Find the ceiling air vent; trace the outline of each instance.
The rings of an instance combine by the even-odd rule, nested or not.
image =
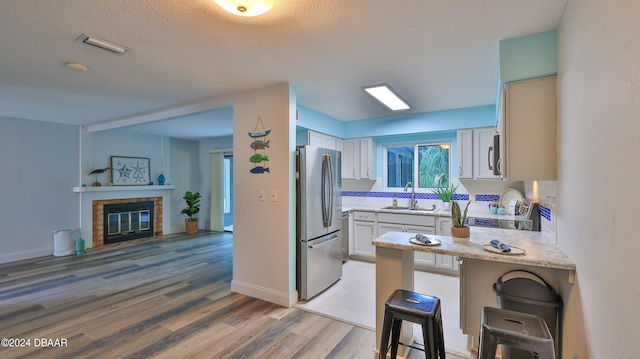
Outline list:
[[[125,47],[103,39],[88,34],[84,34],[75,40],[78,42],[81,42],[90,45],[121,55],[130,50],[130,49]]]

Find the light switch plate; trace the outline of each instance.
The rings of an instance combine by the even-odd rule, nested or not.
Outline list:
[[[265,193],[264,189],[259,189],[258,195],[258,199],[261,201],[264,201],[265,199]]]
[[[277,195],[277,190],[271,190],[271,201],[274,202],[278,200]]]

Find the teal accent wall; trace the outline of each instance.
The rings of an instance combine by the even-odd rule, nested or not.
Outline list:
[[[508,82],[552,75],[557,74],[558,70],[557,37],[557,30],[550,30],[544,32],[522,37],[499,41],[499,74],[497,91],[496,96],[496,104],[500,104],[500,98],[504,84]],[[496,119],[498,115],[498,109],[496,106]]]
[[[482,106],[430,112],[399,116],[344,122],[344,138],[369,137],[374,137],[420,133],[450,131],[465,128],[470,128],[491,126],[495,125],[495,104]]]
[[[344,138],[344,122],[319,112],[297,104],[298,114],[298,120],[296,124],[298,128],[302,127],[302,128],[319,132],[329,135],[341,138]]]
[[[550,30],[542,33],[500,41],[499,46],[500,68],[500,77],[501,89],[503,84],[507,82],[556,74],[558,72],[557,51],[557,30]]]

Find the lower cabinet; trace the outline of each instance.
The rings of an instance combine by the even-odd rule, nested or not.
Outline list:
[[[459,266],[458,262],[454,256],[446,255],[438,255],[436,258],[436,267],[457,272],[459,271]],[[436,234],[438,235],[451,236],[452,219],[449,217],[438,217],[436,223]]]
[[[433,227],[388,223],[384,223],[378,222],[378,234],[379,236],[390,231],[427,234],[435,234],[435,228]],[[436,267],[436,254],[424,252],[415,252],[414,254],[415,266]],[[410,238],[409,234],[406,239]]]
[[[352,216],[353,222],[353,232],[350,237],[352,239],[350,252],[353,259],[368,261],[375,261],[375,247],[371,242],[376,238],[388,232],[408,232],[407,240],[414,234],[419,233],[427,235],[432,234],[450,236],[452,220],[448,217],[436,217],[428,215],[415,215],[381,212],[381,213],[361,211],[355,211]],[[415,268],[424,270],[457,275],[458,271],[458,263],[454,256],[423,252],[414,252]]]
[[[375,247],[372,243],[373,239],[377,238],[379,234],[376,227],[376,213],[372,212],[368,212],[356,211],[352,217],[353,219],[353,231],[352,240],[353,250],[351,256],[355,259],[370,261],[375,261]]]

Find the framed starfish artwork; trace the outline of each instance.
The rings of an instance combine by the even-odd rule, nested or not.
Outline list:
[[[133,157],[111,156],[111,167],[112,183],[114,186],[118,185],[122,186],[123,185],[129,186],[136,185],[150,185],[150,158]]]

